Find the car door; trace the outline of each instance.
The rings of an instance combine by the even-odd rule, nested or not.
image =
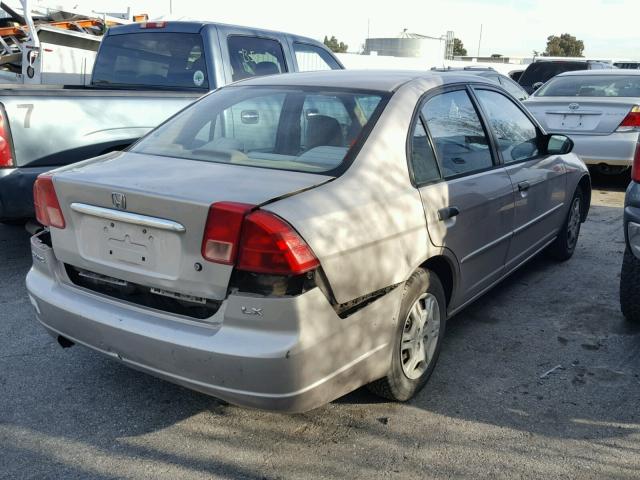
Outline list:
[[[485,114],[501,160],[505,167],[513,184],[515,199],[515,211],[514,232],[506,262],[506,269],[511,270],[537,252],[554,238],[563,220],[565,197],[565,185],[566,179],[564,165],[560,155],[545,155],[543,133],[521,107],[501,92],[487,87],[476,87],[474,91],[480,106]]]
[[[502,276],[512,230],[514,201],[512,185],[506,170],[498,164],[492,151],[489,137],[466,86],[442,90],[428,96],[422,104],[412,132],[410,161],[413,177],[420,192],[426,217],[429,236],[432,243],[449,249],[457,258],[460,270],[459,286],[455,301],[459,305],[470,299]]]

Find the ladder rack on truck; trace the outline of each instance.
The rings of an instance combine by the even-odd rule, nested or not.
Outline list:
[[[28,0],[20,0],[24,14],[19,14],[4,2],[0,3],[0,9],[7,15],[0,26],[0,83],[84,85],[89,78],[100,42],[108,27],[126,23],[130,21],[112,17],[94,18],[69,12],[55,11],[55,15],[33,15]]]

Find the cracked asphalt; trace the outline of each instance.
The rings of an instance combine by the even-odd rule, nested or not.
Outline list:
[[[640,479],[640,327],[626,323],[619,311],[618,284],[623,250],[622,213],[625,180],[599,179],[594,192],[590,217],[583,227],[576,255],[568,263],[556,264],[542,255],[450,321],[440,361],[427,387],[409,404],[384,403],[363,389],[307,414],[288,416],[238,408],[135,371],[83,347],[62,350],[35,321],[23,282],[31,261],[24,229],[0,225],[0,479],[144,479],[421,478],[453,478]]]

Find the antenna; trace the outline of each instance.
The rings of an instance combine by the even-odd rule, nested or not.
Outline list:
[[[480,57],[480,50],[482,38],[483,26],[484,25],[480,24],[480,30],[478,46],[477,57]]]

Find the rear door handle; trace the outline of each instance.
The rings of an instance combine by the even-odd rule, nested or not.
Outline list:
[[[446,207],[439,210],[438,211],[438,217],[440,221],[443,221],[454,217],[458,215],[459,215],[460,211],[457,207],[453,206],[451,207]]]
[[[525,181],[518,183],[518,188],[520,192],[524,192],[528,190],[529,190],[530,186],[529,182]]]

